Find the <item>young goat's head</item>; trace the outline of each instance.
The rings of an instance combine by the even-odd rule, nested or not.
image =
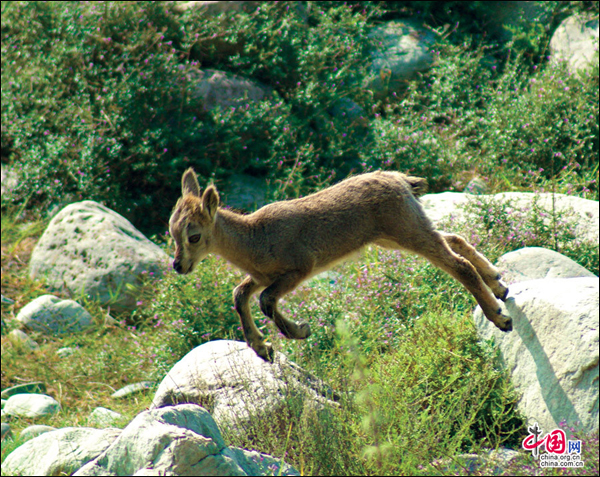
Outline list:
[[[190,273],[201,260],[211,251],[215,216],[219,205],[219,196],[215,187],[210,185],[202,195],[196,175],[190,167],[185,172],[182,178],[182,196],[178,201],[171,215],[169,223],[170,235],[175,240],[176,246],[175,256],[172,267],[180,274]]]

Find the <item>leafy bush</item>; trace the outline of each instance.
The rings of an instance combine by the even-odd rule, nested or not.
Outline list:
[[[298,168],[308,177],[339,164],[343,159],[355,155],[360,142],[343,115],[336,117],[328,113],[341,98],[360,96],[358,80],[364,76],[363,42],[365,18],[346,7],[307,10],[308,19],[295,7],[266,4],[253,13],[237,12],[226,36],[244,35],[244,52],[215,61],[195,45],[221,26],[222,17],[209,17],[192,8],[178,18],[168,2],[107,2],[103,4],[12,2],[4,8],[2,18],[2,148],[12,162],[20,182],[9,199],[29,206],[52,203],[60,195],[73,199],[96,199],[122,213],[143,229],[165,223],[170,207],[178,195],[179,179],[184,168],[193,164],[203,181],[211,177],[221,178],[234,171],[288,178]],[[206,112],[194,94],[194,79],[188,72],[201,64],[240,73],[262,81],[275,90],[273,100],[257,104],[240,104],[239,108]]]
[[[232,291],[239,282],[239,276],[232,271],[231,267],[221,260],[210,257],[201,262],[193,276],[168,273],[150,289],[146,288],[146,292],[139,304],[141,308],[137,320],[148,327],[159,330],[163,337],[157,355],[157,372],[160,377],[176,362],[195,347],[208,341],[220,339],[234,339],[244,341],[238,316],[233,307]]]
[[[591,191],[590,198],[598,199],[597,177],[598,135],[598,75],[591,69],[579,75],[568,74],[563,65],[546,64],[543,68],[534,67],[530,79],[521,65],[520,58],[509,60],[501,73],[495,64],[487,64],[485,47],[466,53],[461,46],[441,45],[438,64],[419,81],[411,84],[405,97],[389,104],[384,114],[373,121],[374,141],[371,149],[363,157],[365,164],[372,168],[389,167],[427,177],[434,190],[448,189],[451,185],[460,186],[458,171],[466,171],[487,177],[501,188],[527,188],[548,186],[547,180],[556,178],[564,170],[576,171],[577,192],[585,194]],[[531,170],[540,172],[539,176],[532,178]]]

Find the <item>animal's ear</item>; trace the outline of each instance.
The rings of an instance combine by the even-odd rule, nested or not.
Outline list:
[[[202,202],[204,210],[208,213],[211,218],[213,219],[218,207],[220,199],[217,190],[214,185],[210,185],[204,192],[202,196]]]
[[[189,194],[199,197],[201,196],[200,191],[200,187],[195,173],[192,168],[188,168],[184,173],[182,177],[182,196]]]

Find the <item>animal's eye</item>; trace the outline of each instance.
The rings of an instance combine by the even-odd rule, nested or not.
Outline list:
[[[199,234],[195,235],[193,235],[188,238],[190,239],[188,239],[190,243],[196,243],[200,241],[201,235]]]

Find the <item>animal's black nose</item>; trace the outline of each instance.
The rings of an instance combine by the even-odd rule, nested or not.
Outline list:
[[[181,274],[182,272],[182,267],[180,262],[178,261],[174,261],[173,263],[173,267],[176,272]]]

